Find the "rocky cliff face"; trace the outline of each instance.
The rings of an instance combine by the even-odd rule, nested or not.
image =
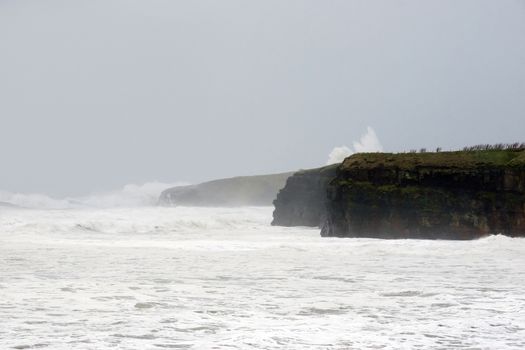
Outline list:
[[[302,226],[319,227],[325,218],[326,212],[327,185],[329,181],[335,177],[335,171],[338,165],[334,165],[318,169],[306,170],[299,171],[287,179],[286,185],[278,194],[274,204],[275,208],[272,225],[281,226]]]
[[[247,176],[216,180],[195,185],[174,187],[163,191],[159,199],[159,205],[170,206],[193,206],[216,207],[255,206],[270,206],[275,198],[279,190],[284,187],[287,179],[292,173],[277,174],[253,176]]]
[[[525,151],[513,150],[490,150],[484,151],[405,154],[357,154],[346,159],[337,170],[337,174],[328,187],[326,204],[327,213],[322,230],[322,236],[393,238],[466,239],[471,239],[491,234],[503,234],[511,236],[525,236]]]

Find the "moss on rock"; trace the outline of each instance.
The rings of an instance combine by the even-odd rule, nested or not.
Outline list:
[[[499,233],[514,236],[525,236],[525,150],[484,150],[478,151],[397,154],[379,153],[356,154],[346,159],[337,170],[337,174],[327,187],[327,213],[322,232],[323,236],[355,237],[470,239],[486,235]]]

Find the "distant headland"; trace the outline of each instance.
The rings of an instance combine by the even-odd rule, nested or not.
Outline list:
[[[274,199],[278,191],[283,188],[287,179],[294,173],[290,173],[250,176],[243,176],[216,180],[202,183],[197,185],[181,186],[170,188],[162,192],[159,199],[159,205],[166,206],[185,206],[218,207],[253,206],[271,206]]]
[[[333,237],[364,237],[394,239],[405,238],[428,239],[473,239],[493,234],[501,234],[514,237],[525,236],[525,143],[468,146],[460,151],[440,151],[428,152],[424,149],[402,153],[357,153],[345,159],[342,163],[309,170],[301,170],[293,173],[240,177],[212,181],[196,185],[171,188],[160,194],[159,205],[206,206],[261,206],[274,204],[273,226],[301,226],[320,227],[322,236]]]

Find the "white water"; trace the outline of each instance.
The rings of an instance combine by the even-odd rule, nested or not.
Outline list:
[[[43,210],[0,209],[0,349],[348,349],[523,349],[525,345],[525,240],[496,237],[467,242],[348,239],[323,239],[315,229],[270,227],[271,208],[214,209],[146,208]]]
[[[32,193],[19,193],[0,190],[0,208],[2,203],[25,208],[42,209],[40,208],[52,209],[95,208],[135,207],[156,205],[160,194],[164,190],[171,187],[186,185],[189,183],[175,183],[169,184],[158,182],[149,182],[140,185],[134,184],[128,184],[120,189],[101,193],[96,193],[84,196],[60,198],[55,198],[44,194]]]

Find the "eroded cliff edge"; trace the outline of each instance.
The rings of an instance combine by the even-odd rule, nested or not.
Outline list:
[[[327,187],[326,217],[321,234],[325,236],[350,237],[450,239],[472,239],[491,234],[502,234],[510,236],[525,236],[525,150],[487,150],[483,151],[471,151],[428,153],[391,154],[379,153],[357,154],[346,159],[338,168],[335,177]]]
[[[320,227],[325,220],[326,212],[327,187],[329,182],[334,179],[338,164],[321,168],[298,171],[288,178],[286,185],[278,194],[274,202],[275,210],[273,214],[273,221],[271,225],[292,227],[293,226],[301,226]]]

